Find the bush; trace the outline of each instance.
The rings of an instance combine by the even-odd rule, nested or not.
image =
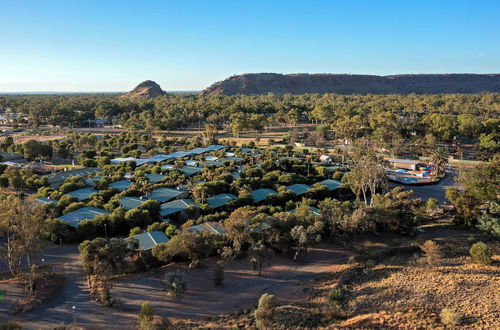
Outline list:
[[[496,238],[500,238],[500,218],[496,215],[483,215],[478,219],[477,228],[482,231]]]
[[[490,249],[485,243],[481,242],[478,242],[473,245],[472,246],[470,250],[470,255],[473,261],[480,264],[489,265],[492,263],[491,255],[491,251]]]
[[[257,308],[254,313],[255,320],[256,326],[259,330],[264,329],[272,329],[271,324],[274,317],[276,305],[277,305],[275,296],[265,293],[260,297]]]
[[[215,286],[219,286],[223,284],[224,276],[224,264],[222,261],[218,261],[215,266],[214,273],[213,282]]]
[[[347,301],[347,298],[343,289],[338,288],[330,289],[327,299],[327,310],[326,314],[327,318],[332,319],[344,318],[346,316],[345,305]]]
[[[144,230],[139,227],[135,227],[130,230],[129,237],[130,237],[140,234],[144,232]]]
[[[13,321],[8,321],[6,322],[1,322],[0,325],[0,330],[20,330],[22,329],[21,325],[17,322]]]
[[[178,297],[182,296],[185,292],[187,288],[187,282],[186,278],[185,273],[178,271],[174,272],[169,272],[165,274],[166,290],[171,294],[176,297]]]
[[[153,328],[154,311],[149,302],[144,302],[141,306],[140,312],[139,315],[139,329],[144,330],[148,330]]]
[[[441,322],[446,325],[451,326],[457,326],[461,324],[461,317],[458,313],[453,310],[449,308],[445,308],[441,310],[440,316]]]
[[[442,253],[438,244],[431,240],[428,240],[423,243],[420,247],[425,253],[425,258],[426,262],[430,265],[436,265],[440,263],[442,258]]]

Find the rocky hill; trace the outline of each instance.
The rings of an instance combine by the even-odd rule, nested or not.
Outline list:
[[[295,74],[256,73],[250,74],[235,75],[224,80],[213,84],[200,93],[204,95],[265,94],[269,93],[280,94],[327,93],[350,94],[401,94],[416,93],[420,94],[427,93],[465,93],[500,92],[500,74],[414,74],[385,76],[340,74]]]
[[[146,80],[138,85],[131,91],[128,93],[123,95],[122,97],[133,98],[151,98],[159,96],[166,94],[156,82],[150,80]]]

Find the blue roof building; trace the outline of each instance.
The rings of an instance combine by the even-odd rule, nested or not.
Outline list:
[[[320,182],[318,183],[327,187],[329,191],[333,191],[339,189],[342,184],[342,182],[335,180],[328,179]]]
[[[277,194],[277,192],[271,189],[266,188],[263,188],[259,189],[252,191],[251,195],[255,202],[257,202],[257,203],[262,201],[270,195],[275,194]]]
[[[51,204],[55,205],[59,202],[56,200],[54,200],[47,197],[41,197],[36,199],[35,200],[35,201],[45,205],[47,204]]]
[[[118,190],[120,192],[128,189],[132,184],[130,181],[126,180],[119,180],[121,181],[116,181],[108,185],[111,187]]]
[[[147,199],[145,199],[137,197],[132,197],[128,196],[119,199],[120,203],[124,208],[128,210],[136,208],[143,204],[143,203],[147,201]]]
[[[232,200],[234,200],[238,198],[233,194],[220,194],[215,196],[214,196],[207,199],[207,203],[213,208],[218,208],[226,205]]]
[[[87,188],[82,188],[84,189],[79,189],[68,193],[66,194],[74,197],[79,201],[83,201],[89,199],[92,194],[100,192],[98,190]]]
[[[155,231],[151,232],[147,232],[132,236],[131,238],[135,239],[138,241],[139,249],[146,251],[150,250],[157,245],[161,243],[165,243],[169,241],[169,238],[163,232],[159,231]]]
[[[197,207],[197,205],[193,200],[189,199],[179,199],[177,200],[172,201],[162,204],[161,205],[160,214],[162,218],[164,218],[187,210],[190,208]]]
[[[194,233],[201,233],[206,232],[206,233],[223,235],[226,233],[226,229],[223,228],[219,223],[213,222],[204,222],[204,223],[190,227],[187,231]]]
[[[293,192],[298,196],[300,196],[304,194],[310,189],[311,189],[311,186],[304,184],[293,184],[289,186],[288,185],[287,189]]]
[[[164,188],[159,188],[154,190],[150,195],[149,198],[155,200],[156,200],[161,203],[164,203],[174,199],[182,198],[183,196],[187,196],[187,191],[174,189],[170,188],[166,188],[162,187]]]
[[[110,214],[110,212],[99,208],[91,207],[84,207],[68,213],[58,218],[70,224],[71,226],[76,227],[81,221],[86,220],[92,220],[98,216],[103,215]]]
[[[160,174],[147,174],[145,175],[148,180],[151,184],[155,184],[160,182],[167,176]]]

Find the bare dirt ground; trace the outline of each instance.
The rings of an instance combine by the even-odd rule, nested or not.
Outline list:
[[[188,270],[186,264],[177,264],[169,265],[149,273],[126,276],[116,281],[112,290],[113,297],[119,300],[119,305],[112,307],[101,307],[90,300],[84,275],[82,271],[76,246],[69,246],[51,249],[44,255],[48,263],[54,264],[57,271],[63,274],[67,279],[64,291],[48,305],[28,313],[20,315],[12,315],[4,311],[0,311],[0,320],[19,320],[27,330],[72,323],[75,315],[79,326],[90,329],[111,328],[129,327],[135,324],[140,306],[144,301],[150,301],[155,309],[155,314],[161,316],[199,319],[254,307],[260,295],[267,292],[277,295],[282,301],[297,301],[306,298],[307,294],[303,289],[303,284],[323,274],[333,271],[344,264],[348,255],[337,246],[330,243],[324,243],[303,255],[295,262],[289,257],[276,256],[269,266],[264,267],[262,276],[257,276],[245,259],[233,261],[226,267],[224,285],[217,288],[212,284],[212,267],[215,263],[214,259],[205,260],[199,269]],[[163,273],[176,270],[186,271],[188,290],[181,299],[168,296],[164,290]],[[72,311],[72,306],[76,306],[76,316]]]

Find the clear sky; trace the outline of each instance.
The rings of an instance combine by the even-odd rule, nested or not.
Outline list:
[[[19,91],[126,91],[145,79],[155,80],[166,90],[198,90],[231,75],[251,72],[392,74],[403,73],[500,73],[500,0],[392,0],[323,0],[282,1],[264,0],[97,0],[0,0],[0,92]]]

